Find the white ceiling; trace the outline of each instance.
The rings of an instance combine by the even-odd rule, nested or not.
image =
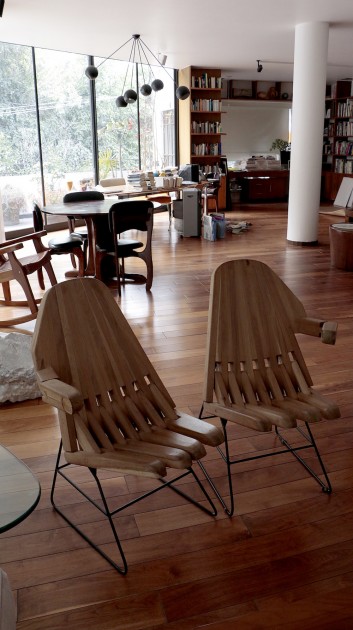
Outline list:
[[[325,21],[330,23],[327,75],[328,82],[353,76],[353,0],[178,0],[169,3],[161,0],[28,0],[5,0],[3,16],[0,20],[0,41],[30,45],[45,48],[107,57],[135,33],[139,33],[148,46],[155,54],[159,52],[167,55],[167,66],[179,68],[191,65],[222,68],[224,77],[283,81],[292,80],[295,30],[296,23]],[[130,44],[116,56],[120,59],[127,59],[130,51]],[[261,59],[264,69],[260,76],[256,71],[256,59]]]

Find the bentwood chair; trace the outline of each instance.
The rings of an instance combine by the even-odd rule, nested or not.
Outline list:
[[[105,257],[112,257],[115,262],[115,270],[119,295],[121,294],[121,284],[129,280],[146,283],[146,292],[152,288],[153,277],[152,241],[154,205],[150,200],[132,200],[117,203],[112,206],[109,212],[109,234],[107,234],[103,224],[97,224],[97,232],[96,236],[97,244],[96,260],[97,264],[96,277],[101,278],[101,264]],[[146,265],[146,276],[135,273],[125,273],[125,260],[130,257],[142,259]],[[145,233],[145,242],[123,236],[124,232],[129,232],[133,230]]]
[[[231,458],[227,435],[227,423],[232,422],[260,432],[271,432],[274,427],[275,434],[273,455],[290,451],[316,480],[325,492],[331,493],[331,485],[311,430],[310,425],[324,419],[335,419],[341,415],[337,404],[314,390],[312,380],[297,341],[296,334],[301,333],[320,337],[323,343],[335,344],[337,324],[308,317],[301,302],[271,269],[259,261],[246,259],[226,262],[217,267],[212,276],[208,326],[207,353],[203,402],[200,417],[218,416],[221,420],[225,438],[225,450],[222,454],[227,466],[230,496],[230,508],[226,505],[219,493],[217,495],[227,513],[232,515],[234,508],[231,474],[231,466],[239,462],[266,457],[269,453],[243,458]],[[318,473],[300,456],[299,451],[310,448],[318,460],[313,464]],[[302,440],[291,446],[287,438],[287,429],[298,429]]]
[[[52,285],[55,285],[57,281],[51,263],[51,253],[43,244],[40,238],[47,233],[44,231],[39,231],[28,235],[6,241],[0,245],[0,282],[2,285],[4,299],[0,300],[0,305],[12,307],[26,307],[26,313],[15,317],[11,317],[0,321],[0,327],[10,327],[30,321],[36,318],[40,299],[35,297],[28,278],[32,273],[40,271],[44,268]],[[20,285],[25,295],[26,300],[12,300],[10,282],[16,280]],[[26,242],[31,242],[35,245],[36,252],[22,257],[18,257],[16,252],[24,247]]]
[[[49,240],[47,248],[42,243],[38,243],[37,251],[44,251],[46,248],[50,250],[51,254],[59,255],[68,254],[74,255],[78,260],[78,275],[82,277],[85,271],[85,260],[86,246],[83,238],[78,234],[70,233],[65,235],[56,237]],[[37,203],[33,203],[33,223],[35,231],[39,231],[44,229],[43,213]],[[42,269],[38,269],[38,278],[40,286],[44,291],[44,282]]]
[[[127,572],[127,563],[112,517],[144,498],[165,487],[169,487],[208,514],[215,515],[216,509],[194,470],[193,463],[199,461],[206,453],[205,446],[217,446],[223,442],[222,430],[208,423],[177,411],[174,403],[120,310],[109,289],[99,280],[87,277],[74,279],[59,284],[44,295],[34,333],[32,351],[43,400],[58,409],[62,440],[55,470],[51,496],[53,506],[116,570],[123,574]],[[55,501],[57,475],[63,478],[95,505],[108,519],[119,553],[119,564],[94,543],[69,517]],[[147,477],[157,481],[151,490],[115,509],[110,509],[98,474],[101,469],[114,469],[117,473]],[[88,496],[86,486],[81,489],[75,477],[75,466],[86,467],[97,485],[101,505]],[[177,481],[188,476],[194,485],[193,498],[185,494]],[[65,462],[59,458],[63,449]]]
[[[209,179],[207,186],[206,184],[202,191],[203,209],[203,213],[207,214],[209,210],[214,210],[212,211],[218,212],[218,196],[220,185],[220,181],[215,179]]]
[[[104,200],[104,195],[102,192],[95,190],[89,190],[87,191],[76,191],[70,192],[65,194],[63,198],[63,203],[83,203],[91,201],[95,201]],[[68,224],[70,233],[74,233],[82,237],[84,241],[84,247],[86,252],[88,245],[88,241],[87,226],[77,226],[76,223],[75,218],[71,216],[68,216]],[[71,258],[73,266],[76,267],[75,258],[72,254]]]

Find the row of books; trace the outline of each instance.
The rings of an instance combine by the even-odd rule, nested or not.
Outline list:
[[[353,100],[349,99],[345,102],[346,103],[342,102],[337,103],[337,111],[336,116],[339,117],[353,117]]]
[[[221,101],[218,99],[193,99],[191,102],[191,110],[194,111],[221,111]]]
[[[353,136],[353,121],[343,121],[339,123],[338,122],[336,129],[336,136]]]
[[[191,76],[191,88],[200,88],[221,89],[222,81],[221,77],[208,76],[208,73],[202,73],[201,76]]]
[[[145,190],[154,189],[155,185],[154,175],[152,171],[145,172],[143,171],[137,171],[135,172],[128,173],[127,178],[127,183],[132,186],[139,189]]]
[[[335,162],[335,172],[337,173],[352,174],[353,172],[353,160],[349,159],[343,160],[345,159],[337,159]]]
[[[221,123],[218,121],[212,122],[214,121],[206,121],[202,122],[196,121],[192,121],[191,126],[191,132],[194,133],[221,133]]]
[[[205,156],[210,155],[222,155],[221,147],[221,143],[202,143],[198,144],[192,143],[191,150],[193,155]]]
[[[353,155],[353,142],[347,141],[337,141],[335,144],[335,154],[340,155]]]

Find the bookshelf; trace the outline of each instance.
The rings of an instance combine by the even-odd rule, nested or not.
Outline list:
[[[222,98],[230,100],[250,100],[273,101],[292,101],[293,89],[293,82],[262,81],[240,80],[228,80],[222,79]]]
[[[329,94],[327,96],[325,102],[326,107],[323,137],[323,151],[322,162],[323,182],[324,188],[323,193],[323,197],[329,199],[334,199],[343,177],[353,177],[353,105],[352,84],[352,80],[340,80],[328,87]]]
[[[221,120],[222,114],[222,107],[221,92],[222,82],[220,69],[194,67],[190,66],[179,71],[179,84],[187,85],[190,90],[190,98],[179,102],[179,164],[198,164],[205,170],[211,170],[214,165],[218,163],[222,156],[222,146],[221,142],[222,132]]]

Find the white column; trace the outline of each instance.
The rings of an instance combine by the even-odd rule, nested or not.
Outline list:
[[[317,242],[320,196],[323,133],[325,109],[326,72],[327,60],[329,24],[322,22],[297,24],[295,31],[295,41],[292,118],[292,133],[287,238],[291,242],[307,244]]]

